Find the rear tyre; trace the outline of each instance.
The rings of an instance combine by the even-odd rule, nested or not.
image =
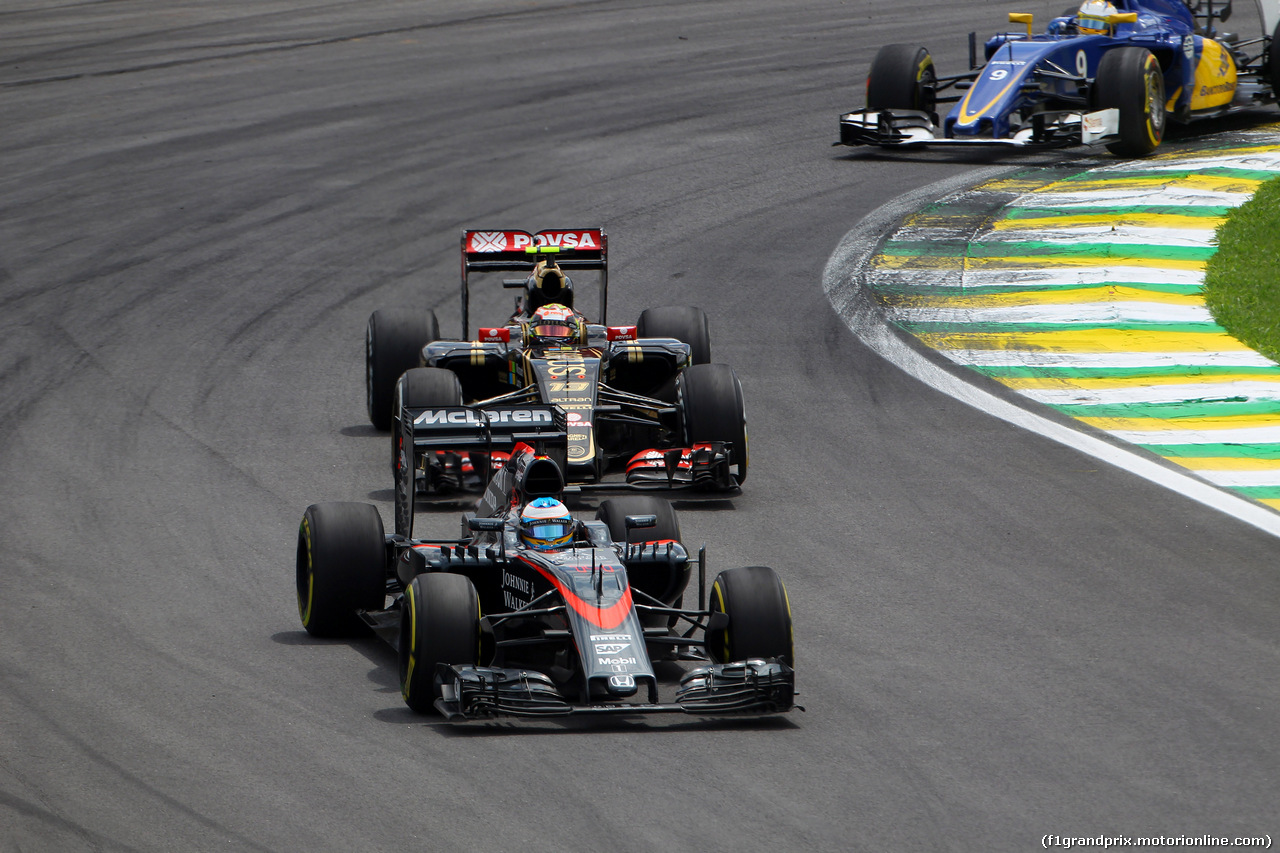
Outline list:
[[[1119,157],[1143,157],[1152,153],[1160,144],[1166,124],[1164,81],[1159,63],[1151,51],[1138,47],[1119,47],[1106,52],[1099,63],[1092,91],[1092,103],[1095,110],[1114,108],[1119,110],[1119,140],[1106,145],[1108,150]]]
[[[665,306],[643,310],[637,322],[637,335],[642,338],[674,338],[691,346],[691,364],[704,364],[710,362],[710,330],[707,315],[700,308],[685,306]]]
[[[419,713],[429,713],[440,694],[440,683],[436,675],[437,663],[474,665],[479,662],[480,627],[480,610],[478,597],[472,582],[465,576],[447,573],[429,573],[416,576],[406,590],[402,599],[398,649],[400,685],[403,698],[409,707]]]
[[[400,451],[401,437],[399,413],[404,406],[419,408],[453,406],[462,405],[463,397],[460,381],[454,373],[446,369],[430,367],[415,367],[405,371],[396,382],[392,401],[387,409],[392,413],[391,428],[391,460],[393,477],[397,474],[402,463]]]
[[[918,110],[933,115],[936,105],[936,70],[928,50],[921,46],[909,44],[889,44],[881,47],[873,61],[867,81],[867,110]]]
[[[377,508],[367,503],[317,503],[307,508],[299,528],[296,567],[296,584],[300,618],[307,633],[322,637],[355,636],[366,632],[367,628],[357,615],[358,610],[380,611],[385,604],[386,572],[383,525]]]
[[[693,365],[681,372],[676,385],[677,404],[682,414],[686,445],[691,446],[695,443],[717,441],[730,443],[729,456],[731,471],[737,484],[745,483],[749,459],[745,408],[741,385],[732,367],[722,364]]]
[[[393,396],[397,380],[406,371],[421,364],[421,350],[426,344],[439,338],[438,321],[433,311],[428,310],[424,312],[377,310],[370,316],[366,330],[366,405],[370,421],[377,430],[386,430],[391,426]]]
[[[759,658],[778,658],[794,668],[793,629],[788,599],[781,579],[773,569],[762,565],[725,570],[716,577],[711,590],[709,605],[711,611],[725,614],[728,623],[723,629],[707,632],[706,641],[707,652],[714,662],[723,663]]]

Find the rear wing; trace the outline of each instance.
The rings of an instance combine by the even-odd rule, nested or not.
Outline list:
[[[411,538],[416,488],[415,481],[417,462],[422,454],[437,451],[492,453],[498,451],[509,453],[523,443],[555,461],[563,472],[566,466],[568,442],[566,413],[556,405],[505,405],[479,407],[447,406],[419,408],[405,407],[401,410],[399,442],[404,461],[397,466],[395,489],[395,526],[397,534]],[[492,469],[486,460],[486,480]]]
[[[602,228],[584,229],[551,229],[533,233],[511,230],[463,230],[461,237],[461,315],[463,340],[470,339],[469,312],[469,273],[474,272],[496,272],[503,271],[531,273],[538,262],[552,255],[560,267],[567,270],[599,270],[601,274],[599,317],[594,321],[606,325],[607,295],[607,236]]]

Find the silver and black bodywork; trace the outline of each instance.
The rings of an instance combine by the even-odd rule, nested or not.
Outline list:
[[[319,504],[308,508],[299,533],[297,573],[300,614],[307,631],[326,637],[366,626],[398,648],[401,689],[407,705],[422,713],[434,708],[452,722],[493,717],[677,712],[704,715],[777,714],[795,707],[794,658],[790,613],[780,578],[765,566],[727,570],[716,577],[708,600],[705,589],[705,548],[693,557],[682,544],[671,506],[653,495],[633,495],[602,502],[596,521],[580,521],[572,545],[552,552],[526,548],[518,533],[519,508],[535,497],[562,495],[563,480],[557,461],[564,445],[561,424],[539,422],[511,436],[518,441],[503,467],[491,479],[474,513],[465,514],[458,540],[425,540],[397,534],[384,536],[376,508],[363,504]],[[683,601],[696,571],[698,605],[685,608]]]
[[[1257,0],[1260,33],[1245,39],[1221,26],[1232,14],[1232,2],[1168,0],[1111,0],[1117,10],[1102,33],[1081,32],[1072,13],[1053,19],[1042,33],[1032,34],[1032,15],[1012,13],[1009,21],[1027,26],[1025,32],[999,32],[985,43],[982,63],[977,62],[976,35],[970,34],[970,70],[955,76],[939,76],[927,49],[916,45],[885,45],[876,56],[867,80],[867,107],[840,116],[840,144],[890,147],[920,145],[998,145],[1046,148],[1080,144],[1101,144],[1120,156],[1145,156],[1159,146],[1167,122],[1185,123],[1272,104],[1280,86],[1280,60],[1271,47],[1280,33],[1279,0]]]

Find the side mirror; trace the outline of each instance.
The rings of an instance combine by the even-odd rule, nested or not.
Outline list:
[[[1026,25],[1028,38],[1032,35],[1033,14],[1028,13],[1009,13],[1010,23],[1022,23]]]
[[[474,517],[467,520],[467,528],[473,532],[488,531],[498,532],[503,530],[504,526],[504,522],[502,518],[486,517]]]
[[[629,515],[624,518],[624,526],[626,530],[649,528],[656,527],[657,523],[656,515]]]
[[[1225,6],[1215,12],[1216,16],[1220,21],[1225,22],[1229,19],[1232,13],[1232,4],[1231,0],[1228,0]]]

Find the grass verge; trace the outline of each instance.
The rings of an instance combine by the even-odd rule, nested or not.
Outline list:
[[[1209,259],[1206,270],[1204,292],[1205,301],[1215,321],[1234,337],[1272,360],[1280,361],[1280,179],[1264,183],[1250,200],[1232,212],[1217,231],[1218,251]]]

